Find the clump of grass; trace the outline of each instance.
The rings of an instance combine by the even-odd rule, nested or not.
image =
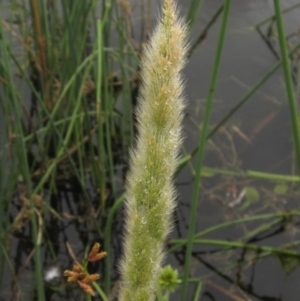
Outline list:
[[[131,154],[131,161],[127,184],[125,252],[121,266],[122,278],[122,284],[118,300],[153,300],[161,264],[164,254],[163,250],[164,240],[171,227],[171,214],[175,206],[175,194],[173,184],[173,177],[177,164],[177,156],[181,140],[181,122],[184,103],[182,95],[183,84],[179,73],[184,66],[186,50],[186,26],[177,18],[175,5],[173,0],[164,0],[162,19],[155,31],[145,51],[141,69],[142,75],[142,85],[137,113],[138,123],[138,136],[135,149]]]
[[[54,195],[59,195],[66,185],[72,182],[80,189],[80,204],[87,212],[95,207],[101,215],[105,211],[107,198],[116,196],[115,161],[124,162],[127,156],[125,152],[121,153],[119,149],[126,150],[131,143],[132,132],[121,133],[120,126],[126,120],[127,124],[132,124],[132,109],[121,113],[116,110],[116,102],[122,100],[122,107],[131,108],[132,97],[130,89],[131,81],[137,71],[127,65],[128,56],[134,66],[136,57],[125,48],[130,48],[131,39],[126,27],[120,33],[120,42],[124,43],[124,49],[114,49],[108,44],[112,28],[110,24],[119,5],[116,1],[105,1],[102,12],[101,25],[97,27],[96,18],[100,19],[97,8],[97,1],[58,1],[49,3],[43,0],[31,0],[20,3],[14,0],[8,2],[0,26],[0,50],[1,54],[0,71],[0,122],[3,129],[1,133],[0,162],[5,168],[0,170],[0,187],[1,191],[0,222],[4,230],[1,234],[0,247],[0,275],[5,269],[5,254],[10,235],[16,231],[16,224],[10,221],[19,214],[6,215],[1,213],[20,210],[21,201],[26,198],[26,210],[19,212],[28,214],[18,228],[24,232],[29,231],[34,247],[36,278],[36,287],[39,300],[44,300],[44,292],[42,272],[42,248],[53,260],[57,254],[48,250],[57,242],[47,238],[47,220],[57,209],[52,201]],[[122,77],[127,78],[127,89],[122,89]],[[41,199],[43,211],[36,204],[35,197]],[[59,208],[56,216],[60,223],[63,219]],[[123,72],[112,71],[112,63]],[[91,36],[96,30],[98,34],[95,39]],[[97,228],[98,238],[101,234],[101,229]],[[87,187],[93,188],[92,195]],[[93,218],[94,226],[98,222]],[[22,193],[18,187],[23,186]]]

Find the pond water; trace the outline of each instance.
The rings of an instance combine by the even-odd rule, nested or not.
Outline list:
[[[283,76],[280,69],[264,84],[247,101],[211,139],[207,147],[204,166],[223,170],[272,172],[282,174],[291,174],[294,164],[292,134]],[[284,272],[282,261],[273,256],[257,259],[262,251],[253,252],[243,249],[220,252],[218,247],[207,245],[195,246],[191,272],[195,279],[204,279],[201,301],[221,300],[226,301],[298,301],[300,294],[300,270],[298,265],[288,273]],[[255,25],[274,14],[273,1],[267,0],[232,0],[231,8],[220,72],[218,79],[211,122],[212,128],[229,112],[255,83],[278,62],[278,58],[256,30]],[[196,233],[225,221],[232,221],[245,217],[297,208],[299,196],[299,185],[292,183],[264,181],[253,178],[242,178],[235,175],[224,175],[217,171],[209,172],[205,168],[199,203]],[[54,252],[58,255],[56,268],[61,269],[71,267],[73,261],[70,257],[65,246],[65,240],[75,248],[75,255],[79,257],[83,255],[84,247],[98,235],[88,211],[81,207],[83,194],[80,189],[76,190],[78,183],[65,183],[62,190],[55,196],[51,197],[51,205],[60,212],[69,212],[62,224],[54,216],[48,216],[46,230],[49,239],[53,242]],[[184,145],[187,151],[192,151],[197,144],[201,122],[208,90],[220,24],[220,15],[208,30],[205,38],[194,51],[184,71],[186,82],[187,114],[185,120],[185,137]],[[257,222],[249,224],[243,223],[213,232],[204,238],[231,241],[241,239],[246,242],[266,246],[278,247],[282,244],[296,241],[300,238],[297,219],[293,219],[290,223],[278,223],[250,240],[244,239],[250,232],[264,223]],[[177,221],[171,239],[186,237],[190,211],[192,174],[190,167],[185,167],[176,179],[179,194],[176,216]],[[191,33],[192,43],[196,40],[224,2],[220,0],[210,0],[203,3],[200,17]],[[26,254],[33,246],[24,232],[11,243],[16,246],[13,256],[16,256],[15,269],[29,259]],[[112,233],[112,266],[116,267],[120,252],[123,215],[120,211]],[[32,272],[26,268],[20,275],[21,279],[16,279],[15,285],[21,285],[27,300],[33,300],[32,291]],[[286,34],[291,34],[300,29],[299,8],[293,10],[285,15]],[[185,249],[181,249],[168,259],[181,273]],[[47,300],[64,300],[63,295],[53,292],[47,284]],[[99,202],[93,186],[86,188],[93,204]],[[279,184],[289,190],[282,196],[274,196],[274,190]],[[43,261],[46,267],[52,265],[51,253],[45,250]],[[182,15],[186,14],[190,1],[180,0]],[[284,8],[300,3],[299,1],[286,0],[281,2]],[[3,279],[3,288],[11,287],[12,278]],[[279,48],[276,37],[269,37],[276,52]],[[91,229],[85,230],[83,222],[91,221]],[[252,192],[252,198],[242,197],[246,190]],[[115,268],[112,274],[113,281],[119,277]],[[191,300],[194,291],[192,286],[187,300]],[[269,22],[262,29],[266,37]],[[103,266],[93,266],[95,270],[103,270]],[[104,218],[99,220],[100,227],[106,222]],[[170,300],[179,300],[175,293]],[[291,43],[299,42],[296,35]],[[158,5],[159,1],[152,1],[153,6]],[[5,295],[2,300],[11,300]]]
[[[284,81],[281,68],[232,116],[219,133],[212,137],[214,146],[208,144],[205,165],[217,168],[227,167],[233,170],[237,169],[290,174],[294,163],[292,155],[293,143]],[[216,89],[214,107],[211,120],[212,125],[217,124],[261,77],[279,60],[256,29],[255,25],[274,14],[273,1],[264,0],[252,1],[232,1],[220,72]],[[250,300],[295,301],[299,299],[300,289],[298,283],[300,269],[296,268],[289,274],[285,273],[279,260],[273,256],[263,260],[251,261],[244,268],[238,267],[230,269],[230,262],[244,260],[249,254],[238,252],[229,255],[224,253],[213,256],[218,247],[199,246],[195,252],[199,252],[199,257],[195,256],[193,262],[193,276],[198,277],[214,272],[220,275],[213,277],[205,284],[201,301],[218,300]],[[261,212],[265,213],[296,208],[299,192],[291,193],[288,199],[275,199],[263,193],[263,190],[273,189],[274,183],[263,181],[248,182],[234,177],[221,177],[204,178],[199,206],[197,232],[224,221],[234,220],[244,216]],[[194,147],[199,135],[197,128],[200,124],[207,95],[221,18],[218,18],[210,28],[204,40],[194,52],[185,70],[187,82],[188,115],[186,119],[186,134],[185,147],[190,150]],[[196,40],[223,2],[224,1],[204,1],[200,18],[192,33],[192,39]],[[293,226],[277,233],[258,243],[264,245],[277,246],[300,238],[296,222]],[[232,190],[239,195],[245,186],[255,187],[260,193],[259,202],[244,209],[245,197],[236,207],[229,196]],[[251,229],[246,224],[219,231],[208,237],[216,239],[232,240],[241,237]],[[179,207],[178,224],[187,226],[189,204],[191,197],[189,187],[180,186],[180,202],[184,207]],[[298,30],[300,23],[298,8],[284,15],[286,34],[290,35]],[[191,173],[185,169],[178,179],[178,183],[187,183],[191,178]],[[299,1],[282,1],[283,9],[299,3]],[[277,39],[270,37],[271,42],[276,52],[280,53]],[[268,23],[260,28],[267,37]],[[187,232],[185,227],[179,227],[183,238]],[[185,1],[179,1],[183,9],[188,6]],[[296,35],[291,42],[298,43],[300,37]],[[243,291],[234,284],[238,283],[243,287]],[[220,147],[216,152],[215,146]]]

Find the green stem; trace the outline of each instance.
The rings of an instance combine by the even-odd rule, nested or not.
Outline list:
[[[188,279],[190,270],[191,260],[191,256],[193,244],[193,238],[195,230],[196,224],[198,202],[199,188],[199,182],[200,182],[202,166],[207,135],[209,122],[212,108],[214,94],[217,78],[221,57],[226,30],[226,28],[229,12],[230,0],[226,0],[225,2],[223,15],[217,48],[213,70],[209,92],[204,116],[203,127],[201,134],[199,148],[196,171],[195,182],[193,189],[192,201],[190,219],[189,227],[187,248],[185,261],[183,281],[182,285],[182,289],[181,300],[186,300],[187,296]]]
[[[254,216],[248,217],[243,218],[218,224],[213,226],[198,233],[194,235],[194,239],[196,239],[213,232],[218,230],[236,225],[242,223],[254,221],[258,220],[262,220],[274,218],[279,219],[289,219],[295,216],[300,216],[300,211],[296,210],[291,212],[275,213],[271,213]],[[180,242],[178,242],[168,250],[168,253],[172,253],[188,242],[183,240]],[[172,242],[174,243],[174,239]]]
[[[106,295],[101,288],[96,282],[91,283],[93,284],[93,286],[100,296],[103,301],[109,301],[108,297]]]
[[[208,245],[217,246],[221,246],[227,248],[233,249],[238,248],[251,250],[257,252],[266,252],[270,254],[276,254],[290,256],[299,258],[300,255],[299,252],[292,251],[268,246],[259,246],[250,244],[246,244],[242,242],[232,241],[228,241],[209,239],[194,239],[196,240],[192,240],[193,244]],[[173,243],[180,243],[184,242],[188,243],[188,241],[184,239],[175,239],[170,241]]]
[[[203,4],[204,0],[193,0],[189,7],[188,14],[187,12],[186,23],[188,24],[188,28],[190,32],[191,31],[194,24]]]
[[[300,175],[300,133],[298,121],[298,112],[297,103],[295,97],[291,74],[290,65],[285,37],[282,15],[281,3],[280,0],[274,0],[274,4],[279,40],[283,65],[285,82],[286,84],[286,90],[288,98],[290,110],[292,124],[294,141],[296,150],[296,158],[297,158],[299,177]]]
[[[203,281],[198,281],[194,295],[193,300],[194,301],[200,300],[201,296],[200,295],[202,291],[203,283]]]
[[[114,204],[110,210],[107,220],[105,229],[104,240],[105,243],[104,248],[107,253],[106,257],[105,258],[105,267],[104,286],[104,290],[106,294],[108,294],[110,289],[111,272],[112,268],[111,263],[111,229],[114,216],[119,207],[123,204],[124,200],[124,194],[122,194],[117,200]]]

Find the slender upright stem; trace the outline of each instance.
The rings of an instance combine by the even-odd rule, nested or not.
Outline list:
[[[279,40],[281,52],[282,61],[286,86],[286,90],[288,98],[292,124],[294,141],[295,145],[296,155],[298,170],[300,176],[300,132],[298,120],[298,112],[297,103],[295,97],[294,90],[291,73],[290,64],[285,37],[283,21],[282,16],[281,2],[278,0],[274,0],[274,4]]]
[[[206,105],[199,146],[197,161],[196,172],[192,196],[192,201],[190,213],[190,218],[188,236],[188,240],[186,252],[184,271],[182,286],[181,300],[187,300],[188,281],[191,263],[191,256],[193,244],[193,239],[195,231],[196,225],[197,213],[199,190],[199,185],[201,176],[202,166],[209,123],[212,107],[215,89],[219,68],[223,46],[225,36],[230,4],[230,0],[226,0],[224,6],[224,10],[216,53],[210,85],[209,92]]]

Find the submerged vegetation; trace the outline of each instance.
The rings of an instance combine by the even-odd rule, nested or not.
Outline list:
[[[0,228],[0,295],[3,300],[83,300],[87,297],[78,285],[70,285],[62,276],[45,276],[47,271],[67,270],[82,257],[87,264],[92,245],[99,241],[107,253],[105,259],[89,263],[89,275],[101,275],[99,280],[86,274],[79,276],[86,290],[97,293],[96,298],[106,300],[117,298],[121,280],[118,265],[121,257],[124,222],[122,207],[124,200],[124,180],[128,169],[129,153],[137,132],[135,114],[139,92],[147,89],[141,84],[140,63],[145,43],[151,33],[152,1],[38,0],[1,0],[0,48]],[[188,99],[193,106],[187,107],[185,120],[190,130],[192,145],[182,147],[181,158],[176,170],[177,182],[191,180],[188,190],[192,190],[192,195],[178,197],[179,201],[174,218],[176,222],[174,234],[167,242],[167,261],[174,259],[171,267],[164,268],[158,280],[157,300],[166,300],[181,297],[182,300],[253,300],[286,300],[279,297],[262,296],[253,288],[254,267],[271,260],[272,265],[279,264],[287,275],[299,267],[299,183],[300,159],[299,112],[297,100],[300,91],[298,31],[287,34],[282,20],[285,15],[299,10],[300,4],[282,10],[280,0],[274,0],[274,14],[253,27],[264,40],[277,60],[247,91],[226,113],[223,109],[217,123],[212,116],[216,90],[220,82],[218,75],[224,52],[233,3],[227,0],[216,10],[200,31],[197,24],[206,1],[190,0],[187,5],[186,21],[189,25],[188,34],[198,34],[192,40],[188,55],[191,60],[213,28],[218,30],[213,67],[205,72],[211,78],[206,102]],[[256,160],[255,138],[271,123],[277,122],[278,108],[270,107],[268,111],[247,134],[234,117],[236,112],[244,108],[251,97],[281,68],[283,72],[282,89],[287,96],[291,128],[289,135],[293,145],[282,173],[276,168],[249,170],[240,161]],[[247,158],[241,159],[238,143],[240,139],[251,151]],[[75,273],[85,273],[86,269],[74,265]],[[196,113],[199,106],[201,118]]]

